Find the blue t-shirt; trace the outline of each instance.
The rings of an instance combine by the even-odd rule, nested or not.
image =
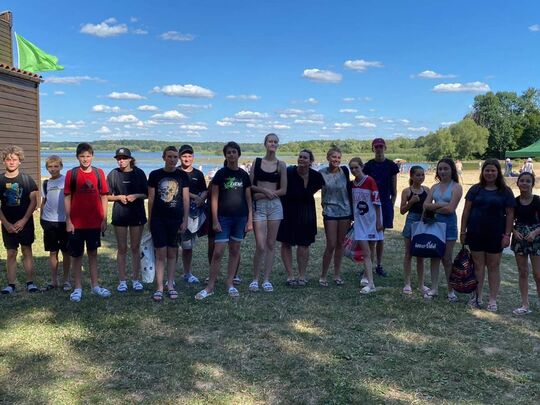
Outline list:
[[[373,159],[365,163],[363,170],[364,173],[374,178],[378,188],[381,202],[390,200],[393,192],[392,183],[392,178],[399,173],[399,168],[396,163],[388,159],[381,162],[378,162]]]
[[[466,201],[471,201],[472,205],[467,225],[467,232],[473,233],[492,234],[490,233],[501,235],[504,233],[506,220],[506,208],[515,207],[515,199],[511,190],[507,187],[504,191],[494,190],[487,190],[478,184],[470,188],[465,197]]]

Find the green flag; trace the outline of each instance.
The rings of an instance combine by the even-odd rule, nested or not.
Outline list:
[[[17,34],[15,34],[18,48],[18,68],[24,70],[29,71],[34,73],[39,72],[47,71],[64,70],[64,67],[58,64],[58,58],[52,55],[46,53],[29,41]]]

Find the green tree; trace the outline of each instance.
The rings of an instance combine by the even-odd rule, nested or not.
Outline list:
[[[446,156],[451,157],[455,156],[456,148],[456,144],[450,131],[449,128],[441,128],[435,132],[428,134],[425,138],[426,154],[426,158],[429,160],[434,161]]]
[[[466,118],[461,121],[450,126],[449,129],[455,143],[455,153],[454,157],[458,159],[468,159],[481,156],[485,153],[488,143],[489,131],[485,128],[477,124],[470,118]]]

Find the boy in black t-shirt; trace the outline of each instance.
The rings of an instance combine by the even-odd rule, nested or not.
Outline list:
[[[182,145],[179,150],[181,169],[189,177],[190,216],[188,229],[182,234],[181,239],[183,270],[183,277],[184,281],[190,284],[199,284],[199,279],[192,274],[192,254],[198,230],[201,226],[201,215],[204,215],[207,192],[206,182],[203,173],[199,170],[193,167],[193,148],[189,145]],[[192,223],[195,229],[189,229]]]
[[[165,164],[164,168],[155,170],[150,173],[148,181],[148,222],[156,253],[156,290],[152,297],[155,302],[162,302],[164,285],[163,281],[165,265],[167,265],[168,280],[167,281],[169,298],[178,299],[178,293],[174,288],[174,279],[178,249],[178,234],[186,231],[189,213],[189,181],[187,175],[181,170],[176,167],[178,162],[178,150],[173,146],[167,146],[162,155]]]
[[[34,180],[29,176],[19,171],[19,167],[24,159],[23,149],[17,146],[9,146],[1,153],[6,172],[0,176],[0,220],[2,224],[2,235],[7,254],[7,273],[8,285],[1,290],[1,294],[10,294],[15,291],[17,258],[18,248],[20,244],[23,255],[23,264],[26,274],[27,284],[26,288],[28,292],[34,293],[39,291],[37,287],[33,282],[34,272],[34,266],[31,246],[35,239],[34,230],[33,213],[36,208],[38,199],[38,188]]]

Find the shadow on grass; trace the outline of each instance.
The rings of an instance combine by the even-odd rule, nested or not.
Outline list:
[[[143,294],[130,293],[104,300],[91,296],[85,278],[85,295],[81,303],[73,304],[68,301],[68,294],[58,291],[41,295],[18,294],[12,297],[0,297],[0,393],[2,402],[120,402],[313,403],[510,402],[536,402],[540,389],[540,341],[538,333],[538,313],[522,320],[510,317],[508,302],[517,300],[516,274],[512,260],[504,259],[505,276],[500,315],[466,309],[464,300],[455,306],[441,300],[427,303],[417,294],[407,298],[401,295],[401,241],[398,232],[388,232],[386,269],[390,270],[390,277],[376,280],[380,292],[367,297],[359,296],[357,269],[348,261],[344,261],[345,286],[321,289],[316,284],[322,253],[323,233],[319,232],[317,244],[312,251],[310,267],[312,282],[303,288],[287,288],[276,281],[285,278],[278,259],[274,275],[276,290],[273,294],[247,292],[253,246],[252,235],[243,246],[241,273],[245,280],[240,289],[242,296],[235,302],[225,295],[221,283],[215,296],[204,302],[194,302],[193,296],[199,288],[180,285],[181,297],[175,302],[152,303],[150,286]],[[105,286],[116,286],[115,251],[112,237],[108,236],[98,258]],[[198,276],[206,277],[205,240],[195,250],[195,268]],[[45,269],[47,265],[45,255],[38,254],[36,268]],[[48,276],[41,270],[41,282]]]

